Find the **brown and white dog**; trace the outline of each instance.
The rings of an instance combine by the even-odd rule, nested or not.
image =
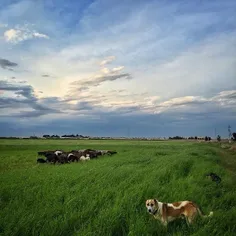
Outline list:
[[[188,225],[192,223],[195,218],[198,214],[202,217],[205,218],[213,215],[212,211],[208,216],[203,214],[200,209],[194,202],[190,201],[182,201],[171,203],[164,203],[160,202],[156,199],[149,199],[147,200],[146,201],[146,207],[148,212],[153,215],[155,219],[157,219],[161,221],[163,225],[167,226],[168,222],[170,222],[178,218],[185,218]]]

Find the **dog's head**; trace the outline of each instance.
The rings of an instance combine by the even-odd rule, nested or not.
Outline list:
[[[146,201],[146,206],[147,210],[150,214],[154,214],[158,209],[158,200],[156,199],[149,199],[147,200]]]

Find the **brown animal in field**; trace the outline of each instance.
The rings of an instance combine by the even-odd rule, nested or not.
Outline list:
[[[197,215],[199,214],[200,216],[205,218],[213,215],[212,211],[208,216],[204,215],[203,214],[198,206],[194,202],[190,201],[182,201],[171,203],[163,203],[159,201],[156,199],[149,199],[147,200],[146,201],[146,206],[148,213],[152,215],[155,219],[160,220],[163,225],[167,226],[168,223],[177,219],[177,218],[181,218],[186,219],[186,221],[188,225],[192,223]]]

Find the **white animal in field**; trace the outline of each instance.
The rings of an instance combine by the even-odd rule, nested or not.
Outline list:
[[[90,158],[89,154],[86,154],[86,158],[85,156],[81,156],[80,159],[81,161],[85,161],[90,160]]]

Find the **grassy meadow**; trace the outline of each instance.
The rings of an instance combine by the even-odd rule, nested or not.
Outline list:
[[[236,229],[236,177],[236,156],[234,152],[221,148],[219,143],[204,143],[181,141],[120,141],[111,140],[107,141],[75,140],[0,140],[0,235],[43,235],[47,236],[74,235],[96,236],[117,235],[127,235],[131,236],[146,235],[220,235],[235,235]],[[212,210],[215,214],[209,219],[198,219],[192,227],[188,228],[184,220],[178,220],[169,224],[167,230],[146,211],[145,202],[149,198],[155,198],[163,202],[172,202],[182,200],[191,200],[196,202],[206,215]],[[74,163],[61,165],[41,164],[36,164],[37,152],[41,150],[62,149],[66,151],[85,148],[106,149],[116,150],[118,154],[100,157],[84,163]],[[207,172],[215,172],[221,176],[222,182],[218,185],[204,177]]]

